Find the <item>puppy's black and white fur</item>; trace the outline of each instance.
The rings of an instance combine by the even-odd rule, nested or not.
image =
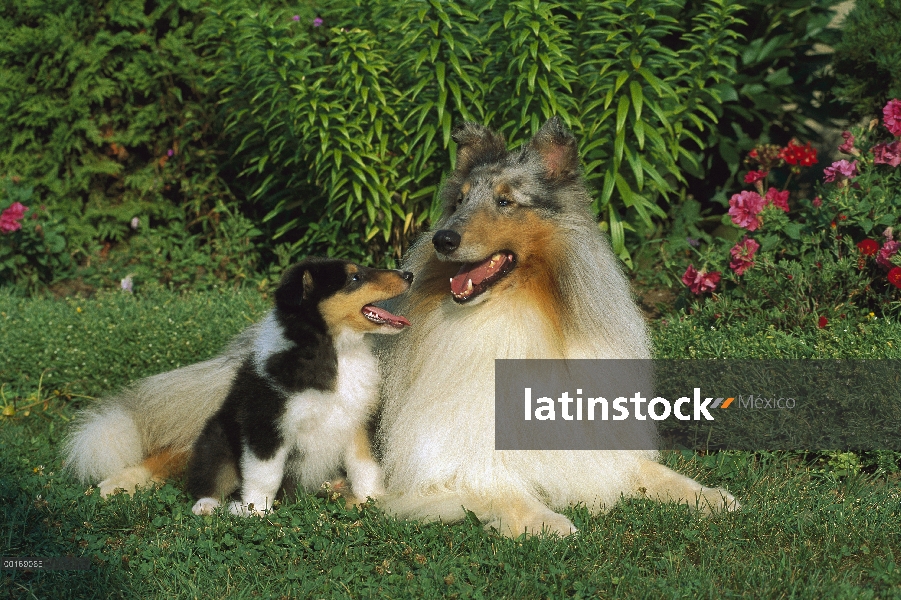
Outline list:
[[[240,489],[240,499],[229,503],[230,512],[241,515],[262,514],[269,510],[286,474],[291,476],[307,491],[317,491],[322,483],[340,477],[343,467],[351,488],[348,503],[383,494],[382,471],[372,457],[366,426],[378,400],[378,366],[365,333],[391,334],[401,331],[410,322],[372,304],[398,295],[410,288],[412,273],[371,269],[338,259],[308,259],[289,269],[275,293],[275,307],[261,325],[251,352],[239,367],[223,406],[210,418],[194,446],[188,466],[188,490],[199,499],[192,509],[195,514],[209,514],[220,505],[220,499]]]

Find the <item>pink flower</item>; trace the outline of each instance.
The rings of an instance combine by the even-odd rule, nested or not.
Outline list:
[[[778,208],[782,209],[785,213],[789,211],[788,203],[789,191],[780,192],[776,188],[770,187],[765,196],[766,202],[767,205],[771,204]]]
[[[814,207],[818,208],[822,206],[822,202],[821,197],[817,196],[813,199],[812,203]]]
[[[844,153],[849,154],[854,154],[855,152],[854,144],[855,138],[849,131],[845,131],[841,134],[845,141],[845,142],[838,147],[838,150]]]
[[[890,260],[901,248],[901,242],[889,240],[891,241],[886,241],[880,249],[876,258],[876,262],[887,269],[890,269],[894,267]]]
[[[24,206],[19,202],[14,202],[0,214],[0,233],[11,233],[21,228],[21,221],[25,213],[29,208]]]
[[[735,245],[730,251],[732,258],[729,265],[731,269],[735,271],[737,275],[743,275],[743,273],[754,265],[753,258],[760,245],[755,240],[745,237],[742,241]]]
[[[682,281],[694,294],[701,294],[705,292],[714,291],[721,277],[721,272],[715,272],[707,273],[706,270],[697,271],[693,265],[689,265],[682,277]]]
[[[761,222],[759,215],[765,204],[764,200],[757,192],[751,191],[743,191],[738,194],[733,195],[729,202],[730,206],[728,213],[735,224],[750,231],[754,231],[760,226]]]
[[[886,144],[878,144],[872,148],[875,164],[887,164],[897,168],[901,163],[901,141],[896,141]]]
[[[850,163],[843,159],[833,163],[831,166],[824,169],[824,181],[840,183],[845,179],[849,179],[858,176],[857,159]]]
[[[313,25],[314,27],[318,27],[322,26],[324,22],[322,18],[318,17],[315,17],[313,21]]]
[[[768,175],[768,171],[756,170],[752,170],[747,173],[744,178],[744,182],[747,184],[752,184],[764,179]]]
[[[895,136],[901,136],[901,100],[895,99],[891,99],[883,109],[884,123],[887,129]]]

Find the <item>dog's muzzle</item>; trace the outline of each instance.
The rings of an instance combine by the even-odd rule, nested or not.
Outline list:
[[[451,254],[459,247],[461,240],[461,235],[454,231],[445,229],[437,231],[433,237],[432,242],[437,251],[442,254],[447,255]]]

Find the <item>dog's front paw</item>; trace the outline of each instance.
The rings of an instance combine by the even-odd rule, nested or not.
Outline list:
[[[229,503],[228,508],[229,512],[233,515],[245,517],[254,516],[264,516],[272,511],[271,507],[267,508],[265,504],[257,505],[253,503],[244,503],[237,501],[233,501]]]
[[[134,493],[138,487],[145,487],[153,483],[152,473],[143,466],[136,466],[124,469],[115,475],[99,483],[98,486],[101,496],[106,497],[117,492],[117,490],[121,490],[130,495]]]
[[[504,536],[515,538],[523,534],[528,536],[541,535],[556,535],[563,537],[577,533],[579,531],[568,518],[561,514],[548,509],[527,515],[516,515],[510,514],[498,516],[487,523],[485,527],[495,529]]]
[[[208,497],[199,499],[192,508],[193,515],[210,515],[220,506],[220,502],[213,498]]]
[[[698,497],[698,509],[705,514],[710,514],[723,511],[730,512],[738,510],[741,505],[731,493],[722,488],[713,488],[703,487]]]

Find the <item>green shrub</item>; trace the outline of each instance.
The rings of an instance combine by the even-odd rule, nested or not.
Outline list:
[[[883,107],[888,99],[901,97],[901,77],[898,73],[898,66],[901,62],[901,0],[857,0],[843,25],[841,40],[835,47],[834,67],[840,86],[837,93],[851,108],[853,117],[859,118],[874,114]]]
[[[687,165],[697,170],[698,156],[689,149],[704,146],[700,136],[711,127],[719,97],[713,86],[729,79],[735,6],[722,2],[709,2],[686,24],[675,19],[682,2],[673,1],[556,3],[535,1],[495,2],[390,2],[379,0],[337,3],[319,9],[248,9],[242,0],[227,0],[216,6],[211,36],[227,39],[217,53],[221,64],[213,80],[221,88],[228,133],[238,142],[234,151],[251,183],[249,197],[267,209],[265,220],[278,224],[276,236],[289,242],[293,253],[333,252],[369,262],[397,259],[413,234],[427,222],[441,174],[452,166],[451,126],[469,118],[496,128],[516,143],[526,140],[548,116],[559,114],[580,140],[589,182],[594,186],[595,204],[619,254],[627,259],[623,229],[663,214],[657,200],[673,193]],[[675,50],[660,43],[663,38],[673,38]]]
[[[69,253],[92,252],[100,243],[124,241],[131,233],[129,225],[135,216],[146,223],[166,223],[180,218],[196,222],[191,233],[204,234],[212,225],[207,219],[218,198],[228,197],[228,188],[216,172],[222,153],[216,149],[215,98],[206,80],[215,65],[201,53],[197,27],[203,18],[202,2],[195,0],[88,2],[18,0],[3,3],[0,23],[0,175],[18,176],[64,227]]]

